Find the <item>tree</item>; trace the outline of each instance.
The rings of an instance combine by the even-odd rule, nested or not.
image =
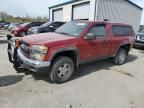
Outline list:
[[[7,19],[8,14],[6,12],[2,11],[1,13],[0,11],[0,17],[2,21],[5,21],[6,17]]]
[[[35,21],[46,22],[48,21],[48,18],[46,16],[42,16],[32,17],[27,14],[25,15],[27,16],[23,17],[18,16],[16,17],[7,13],[3,11],[0,11],[0,18],[2,21],[11,22],[24,22],[22,23],[27,22],[31,22]]]

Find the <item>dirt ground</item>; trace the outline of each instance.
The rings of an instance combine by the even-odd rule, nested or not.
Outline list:
[[[109,60],[105,60],[87,64],[80,66],[78,71],[69,82],[62,84],[50,84],[48,80],[47,75],[32,74],[26,75],[22,73],[18,75],[13,68],[12,64],[9,63],[7,55],[7,44],[0,44],[0,108],[144,108],[144,50],[139,50],[133,49],[130,53],[125,64],[120,66],[113,65]],[[5,37],[1,37],[0,39],[5,39]]]

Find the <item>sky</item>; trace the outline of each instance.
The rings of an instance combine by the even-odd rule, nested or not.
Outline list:
[[[23,16],[23,17],[27,15],[34,17],[37,16],[48,16],[48,7],[53,5],[68,1],[70,0],[0,0],[0,11],[4,11],[11,15],[18,16]],[[130,0],[134,2],[143,8],[144,8],[144,0]],[[143,24],[144,26],[144,12],[143,10],[141,24]]]

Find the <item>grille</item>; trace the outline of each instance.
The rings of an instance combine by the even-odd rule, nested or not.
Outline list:
[[[144,44],[144,42],[142,41],[136,41],[138,40],[134,41],[137,43],[141,43]]]
[[[140,41],[144,42],[144,35],[137,35],[136,37],[136,41]]]
[[[29,47],[27,45],[23,44],[21,44],[20,47],[20,49],[24,56],[29,57],[30,51],[31,51]]]
[[[21,43],[22,44],[23,44],[28,47],[29,45],[30,44],[22,40]]]
[[[144,40],[144,36],[140,36],[140,39],[143,40]]]

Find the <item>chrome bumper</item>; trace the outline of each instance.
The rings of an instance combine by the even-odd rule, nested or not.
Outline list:
[[[49,61],[43,61],[33,60],[28,58],[22,54],[20,49],[15,47],[13,40],[16,40],[11,38],[13,37],[11,35],[7,35],[8,45],[8,50],[7,48],[8,53],[8,57],[10,62],[13,63],[14,67],[27,69],[32,71],[34,72],[43,73],[47,73],[49,69],[51,62]]]
[[[17,50],[18,56],[18,57],[22,63],[21,66],[22,67],[28,69],[32,71],[37,72],[40,70],[44,70],[42,69],[47,68],[48,69],[51,63],[50,61],[43,61],[33,60],[26,57],[22,54],[20,49]]]
[[[135,42],[134,46],[137,47],[144,47],[144,40],[143,42],[141,41],[135,41]]]

